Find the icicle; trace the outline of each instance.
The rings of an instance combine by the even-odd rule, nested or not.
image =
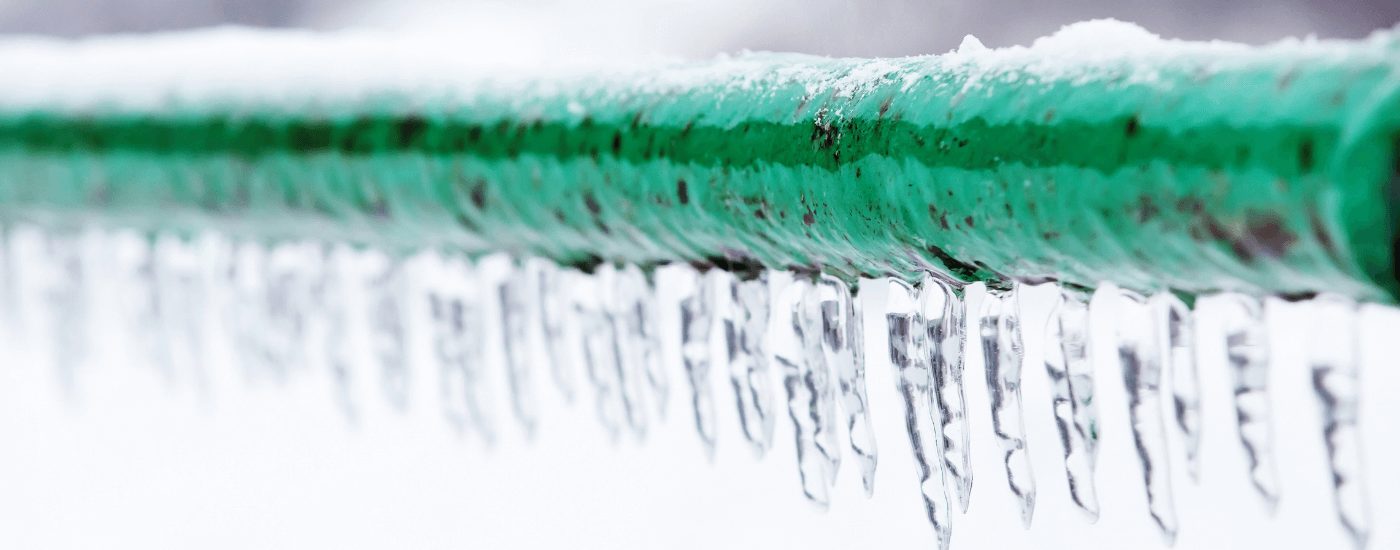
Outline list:
[[[664,419],[669,399],[669,377],[662,359],[658,300],[654,282],[655,273],[645,274],[634,265],[629,265],[628,270],[635,285],[632,289],[634,302],[633,311],[636,337],[639,341],[642,365],[645,372],[647,384],[659,418]]]
[[[1269,353],[1262,305],[1257,298],[1238,293],[1220,294],[1220,302],[1225,309],[1224,320],[1227,359],[1235,388],[1234,392],[1239,434],[1248,459],[1251,479],[1257,491],[1263,499],[1267,510],[1272,514],[1276,507],[1279,496],[1279,484],[1273,456],[1271,412],[1268,395]]]
[[[823,274],[818,285],[818,307],[821,318],[820,342],[826,363],[838,382],[841,408],[844,412],[850,448],[860,467],[863,486],[868,497],[873,495],[874,477],[877,461],[877,449],[869,414],[863,358],[857,348],[863,345],[862,319],[848,284],[834,277]]]
[[[835,438],[834,396],[820,342],[820,314],[816,309],[816,297],[812,284],[800,274],[784,287],[773,302],[772,313],[775,319],[775,330],[772,341],[775,359],[783,370],[784,385],[788,401],[788,411],[794,427],[800,479],[805,496],[824,511],[829,503],[828,488],[839,465],[839,444]]]
[[[729,376],[735,395],[742,432],[756,455],[761,456],[771,447],[775,418],[773,408],[773,389],[766,351],[766,335],[769,317],[770,296],[767,272],[762,272],[756,279],[742,281],[727,273],[719,276],[717,312],[721,315],[727,354]]]
[[[486,407],[489,400],[484,373],[484,343],[483,310],[478,291],[478,280],[470,265],[461,258],[449,258],[443,263],[443,279],[428,296],[433,329],[433,355],[437,362],[445,417],[459,434],[473,429],[489,445],[495,441],[495,429]]]
[[[986,368],[986,376],[991,402],[993,428],[1002,448],[1010,489],[1020,502],[1023,528],[1030,528],[1035,504],[1035,482],[1030,463],[1023,419],[1021,391],[1022,349],[1020,333],[1017,292],[1014,287],[1009,293],[988,289],[981,311],[980,330]]]
[[[1129,417],[1136,449],[1142,466],[1150,514],[1159,527],[1167,544],[1173,545],[1177,530],[1177,522],[1171,489],[1166,438],[1160,399],[1161,361],[1156,324],[1150,307],[1141,295],[1106,284],[1102,289],[1113,289],[1118,295],[1113,295],[1118,352],[1129,401]]]
[[[949,483],[957,497],[960,510],[965,513],[969,507],[973,476],[971,468],[970,437],[966,417],[966,404],[963,380],[963,351],[965,343],[965,306],[960,296],[950,287],[926,273],[920,284],[920,306],[925,325],[927,350],[932,378],[933,406],[942,439],[940,450]]]
[[[204,314],[206,305],[205,291],[200,256],[191,244],[167,235],[158,238],[152,250],[153,278],[159,312],[160,333],[165,344],[166,357],[175,367],[183,366],[199,384],[205,383],[202,365]]]
[[[536,428],[538,411],[531,380],[533,359],[529,345],[529,313],[532,305],[527,295],[529,288],[523,271],[514,259],[500,254],[497,258],[482,261],[496,261],[507,265],[504,276],[493,288],[494,298],[498,300],[505,356],[507,379],[514,415],[524,429],[527,437],[533,437]]]
[[[1090,524],[1096,522],[1100,515],[1094,480],[1097,439],[1097,416],[1093,398],[1094,385],[1089,338],[1089,313],[1087,296],[1076,290],[1058,287],[1058,295],[1047,320],[1044,351],[1046,368],[1052,391],[1052,406],[1062,445],[1071,498]]]
[[[1320,404],[1323,420],[1323,434],[1327,449],[1334,490],[1334,502],[1340,522],[1351,538],[1355,548],[1362,549],[1367,545],[1370,529],[1370,522],[1365,475],[1361,458],[1364,454],[1358,425],[1359,363],[1359,315],[1356,302],[1346,296],[1322,293],[1309,303],[1314,315],[1309,351],[1313,385]]]
[[[145,367],[153,367],[170,384],[175,383],[175,372],[164,328],[163,316],[166,312],[161,302],[161,290],[157,282],[155,253],[150,238],[132,231],[118,231],[100,235],[102,249],[109,254],[110,265],[104,278],[116,285],[116,291],[106,291],[115,295],[126,332],[123,340],[130,346],[127,350],[133,363]]]
[[[571,270],[562,270],[550,260],[534,258],[527,263],[527,269],[537,287],[540,325],[553,380],[567,401],[572,402],[576,389],[575,371],[577,367],[575,363],[578,348],[576,319],[570,306],[572,282],[577,273]]]
[[[346,245],[325,245],[322,250],[324,270],[315,295],[315,302],[325,323],[322,347],[324,360],[333,382],[336,399],[343,412],[352,423],[358,419],[356,400],[352,392],[353,378],[353,353],[350,347],[350,315],[347,303],[351,283],[346,264],[354,260],[354,252]]]
[[[710,377],[711,360],[710,347],[713,302],[711,278],[703,275],[688,265],[681,264],[676,268],[684,279],[682,283],[685,287],[683,296],[679,302],[680,316],[681,349],[684,368],[691,388],[691,404],[697,429],[709,457],[713,459],[716,440],[715,406]]]
[[[610,294],[611,279],[600,277],[603,269],[600,265],[599,273],[579,277],[574,289],[575,306],[583,345],[585,370],[594,390],[599,420],[613,439],[618,438],[625,415],[621,384],[618,378],[618,358],[614,326],[608,314],[604,294]]]
[[[69,392],[75,389],[77,373],[86,356],[88,341],[88,298],[86,290],[82,242],[82,236],[78,234],[45,235],[45,253],[54,271],[49,279],[51,283],[46,296],[53,315],[55,362],[60,381]]]
[[[920,480],[920,487],[926,514],[935,531],[940,550],[948,550],[952,532],[950,502],[945,477],[945,461],[940,460],[943,435],[938,430],[931,407],[933,401],[931,373],[926,348],[926,336],[918,292],[904,281],[888,277],[885,281],[888,288],[886,311],[889,339],[890,362],[894,370],[896,389],[903,407],[903,417]]]
[[[1180,432],[1186,468],[1193,482],[1199,482],[1199,461],[1197,456],[1201,435],[1200,431],[1199,386],[1195,357],[1194,326],[1191,309],[1171,292],[1163,291],[1153,295],[1149,301],[1155,316],[1160,322],[1158,329],[1160,348],[1163,354],[1163,366],[1171,380],[1173,394],[1172,409],[1177,430]]]
[[[650,346],[643,328],[642,293],[646,286],[645,276],[634,265],[620,272],[608,263],[597,268],[608,321],[612,324],[617,359],[615,366],[627,423],[638,436],[643,436],[647,430],[648,418],[645,402],[647,368],[644,363],[649,360]]]
[[[382,254],[373,254],[368,259],[373,262],[367,284],[368,296],[370,339],[372,354],[380,369],[380,380],[387,400],[393,407],[402,411],[407,407],[410,377],[407,353],[404,313],[402,297],[406,291],[402,264]]]

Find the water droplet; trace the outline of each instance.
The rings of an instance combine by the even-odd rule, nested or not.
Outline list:
[[[1142,467],[1150,514],[1169,546],[1174,542],[1178,528],[1170,481],[1167,446],[1160,395],[1161,359],[1156,323],[1150,307],[1141,295],[1105,283],[1098,291],[1113,293],[1114,322],[1117,329],[1117,348],[1125,385],[1128,395],[1129,417],[1136,449]]]
[[[965,305],[959,293],[944,283],[926,274],[920,284],[920,308],[925,324],[927,352],[930,356],[934,409],[942,438],[941,449],[945,470],[958,501],[960,510],[965,513],[969,507],[973,476],[971,466],[970,437],[966,417],[966,403],[963,379],[963,350],[965,346]]]
[[[888,288],[886,315],[890,360],[895,376],[896,390],[900,397],[904,421],[920,482],[920,489],[926,514],[935,531],[940,550],[948,550],[952,533],[950,502],[945,477],[945,461],[939,459],[943,437],[934,421],[931,372],[926,347],[926,332],[920,306],[919,292],[903,281],[887,277],[884,281]]]
[[[1052,408],[1063,449],[1068,482],[1072,500],[1090,523],[1097,522],[1099,510],[1094,481],[1097,445],[1097,413],[1093,398],[1094,384],[1089,336],[1089,315],[1088,296],[1076,290],[1060,287],[1047,321],[1045,344],[1045,363],[1052,390]]]
[[[762,456],[771,446],[775,420],[772,381],[766,351],[766,340],[769,316],[770,298],[768,272],[762,272],[757,278],[742,281],[730,274],[725,273],[718,276],[717,311],[721,317],[730,379],[734,391],[743,435],[757,456]]]
[[[1269,358],[1267,331],[1263,315],[1263,306],[1257,298],[1239,293],[1222,293],[1215,299],[1223,309],[1223,322],[1228,364],[1234,386],[1234,398],[1238,421],[1239,435],[1247,456],[1251,480],[1270,514],[1276,509],[1279,496],[1279,484],[1273,454],[1273,441],[1271,415],[1268,390]]]
[[[1010,489],[1020,502],[1022,524],[1025,529],[1030,527],[1035,504],[1035,482],[1029,459],[1023,419],[1021,389],[1022,351],[1016,288],[1009,291],[988,290],[981,309],[980,330],[986,369],[986,378],[990,394],[993,430],[1001,446]]]
[[[1314,310],[1309,352],[1313,386],[1321,406],[1323,430],[1334,488],[1333,495],[1338,517],[1357,549],[1366,547],[1370,531],[1370,522],[1360,429],[1358,425],[1359,363],[1359,317],[1356,302],[1349,298],[1333,294],[1321,294],[1308,304]]]

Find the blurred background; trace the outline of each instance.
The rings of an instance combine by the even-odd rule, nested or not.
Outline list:
[[[603,55],[646,53],[702,57],[748,49],[869,57],[941,53],[955,48],[966,34],[974,34],[987,46],[1025,45],[1072,22],[1109,17],[1136,23],[1165,37],[1201,40],[1218,39],[1258,44],[1286,37],[1357,38],[1400,21],[1400,0],[1186,0],[1166,2],[1143,0],[865,0],[461,0],[0,0],[0,32],[79,37],[88,35],[184,29],[230,24],[264,27],[322,29],[364,28],[423,34],[440,33],[506,47]]]

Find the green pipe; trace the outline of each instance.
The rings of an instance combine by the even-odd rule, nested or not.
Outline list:
[[[1265,48],[1186,46],[1149,53],[1066,58],[1032,50],[965,51],[944,56],[866,60],[763,54],[632,72],[468,86],[459,92],[430,94],[385,88],[363,98],[324,98],[318,103],[279,101],[252,92],[224,101],[170,101],[158,107],[38,105],[0,100],[0,218],[56,226],[97,223],[182,233],[216,228],[244,238],[342,240],[403,251],[432,247],[475,253],[496,250],[539,255],[567,263],[701,261],[725,266],[820,269],[847,278],[890,275],[913,279],[926,269],[953,281],[1055,280],[1091,288],[1104,279],[1142,292],[1166,288],[1189,294],[1220,290],[1298,294],[1325,290],[1385,303],[1397,297],[1395,255],[1400,186],[1400,33],[1389,31],[1362,42],[1278,45]]]

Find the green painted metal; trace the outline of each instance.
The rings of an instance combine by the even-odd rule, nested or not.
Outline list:
[[[1088,287],[1106,279],[1128,288],[1196,293],[1223,289],[1281,293],[1338,292],[1373,301],[1392,301],[1397,292],[1395,253],[1400,186],[1400,42],[1393,32],[1359,43],[1253,49],[1201,47],[1168,54],[1057,60],[1023,51],[857,61],[767,54],[618,75],[471,88],[456,95],[421,97],[391,89],[367,99],[330,100],[320,109],[259,99],[160,108],[0,106],[0,215],[52,225],[95,223],[180,232],[217,229],[245,237],[337,239],[402,251],[436,246],[470,253],[503,250],[583,263],[601,259],[647,263],[681,260],[821,269],[844,277],[892,275],[913,279],[927,269],[958,281],[1056,280]]]

